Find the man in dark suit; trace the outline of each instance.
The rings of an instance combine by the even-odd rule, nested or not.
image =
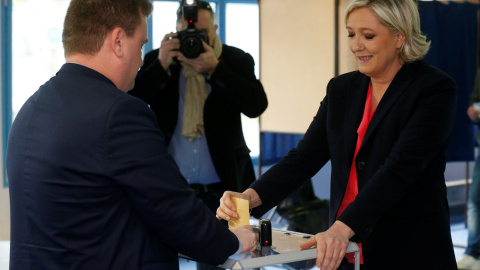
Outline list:
[[[125,93],[133,87],[135,76],[142,63],[142,47],[147,41],[147,18],[153,8],[149,0],[72,0],[65,18],[63,40],[67,63],[25,103],[14,121],[9,137],[7,153],[7,171],[10,184],[11,229],[10,269],[50,269],[178,269],[178,252],[207,263],[219,264],[235,253],[255,249],[257,237],[248,225],[232,232],[222,225],[188,186],[170,155],[152,112],[144,102]]]
[[[145,57],[145,64],[137,75],[135,88],[129,93],[142,99],[148,103],[157,117],[160,128],[165,135],[168,148],[191,187],[197,192],[197,196],[203,200],[213,212],[218,208],[220,198],[226,189],[240,191],[248,187],[256,179],[248,149],[243,134],[241,120],[242,113],[251,118],[259,116],[267,107],[267,98],[260,81],[256,79],[254,72],[254,61],[250,55],[237,48],[222,44],[216,32],[215,16],[209,3],[200,0],[197,20],[195,27],[205,32],[207,38],[203,48],[205,52],[193,59],[185,57],[180,50],[180,42],[177,33],[166,34],[159,49],[149,52]],[[177,13],[177,31],[184,30],[188,25],[180,8]]]

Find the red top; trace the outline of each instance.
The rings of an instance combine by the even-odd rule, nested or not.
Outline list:
[[[356,173],[355,159],[356,157],[364,137],[368,126],[376,108],[374,108],[370,113],[371,107],[372,94],[371,83],[369,86],[362,120],[357,131],[358,136],[353,160],[352,161],[350,172],[346,189],[344,197],[340,206],[337,213],[337,218],[344,210],[355,198],[358,193],[357,172]],[[354,263],[354,253],[349,253],[345,256],[349,262]],[[360,260],[363,265],[363,255],[362,248],[360,243],[358,243],[360,250]]]

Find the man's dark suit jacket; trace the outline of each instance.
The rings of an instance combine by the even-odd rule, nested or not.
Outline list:
[[[225,189],[237,191],[243,191],[255,180],[255,176],[251,159],[249,155],[250,151],[245,142],[241,122],[241,112],[251,118],[259,116],[267,108],[268,102],[262,84],[256,78],[254,72],[254,61],[250,55],[237,48],[223,44],[223,49],[219,64],[208,81],[211,85],[211,91],[205,103],[204,110],[204,121],[205,135],[214,166],[219,177],[224,185]],[[167,143],[169,143],[177,123],[178,115],[179,87],[180,65],[174,65],[169,68],[170,76],[162,67],[158,59],[159,49],[148,52],[144,59],[144,65],[139,72],[136,80],[135,87],[129,93],[142,99],[148,103],[156,115],[160,128],[165,135]]]
[[[155,117],[145,102],[121,91],[108,79],[96,71],[77,64],[65,64],[54,78],[48,81],[28,100],[17,115],[9,135],[7,155],[7,170],[10,187],[11,213],[11,240],[10,269],[46,269],[50,270],[83,269],[178,269],[178,252],[211,264],[222,263],[238,249],[238,239],[206,207],[189,187],[167,150],[163,136],[157,126]]]
[[[454,122],[456,87],[452,79],[442,72],[421,61],[405,64],[396,75],[375,111],[355,160],[357,173],[359,194],[338,218],[352,229],[356,234],[353,239],[363,244],[364,262],[368,269],[457,269],[450,234],[449,214],[444,176],[446,161],[445,153],[448,139]],[[283,198],[301,184],[300,179],[309,179],[330,159],[332,168],[331,179],[330,224],[334,221],[345,192],[357,140],[357,129],[361,121],[366,100],[369,78],[357,71],[339,76],[329,82],[326,96],[321,103],[318,112],[303,138],[295,148],[251,186],[259,194],[263,205],[253,212],[257,215],[264,212],[280,202]]]

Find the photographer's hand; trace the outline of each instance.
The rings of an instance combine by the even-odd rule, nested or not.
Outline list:
[[[166,34],[162,40],[160,46],[158,58],[164,70],[167,70],[169,66],[173,63],[173,59],[174,57],[178,57],[180,54],[178,50],[179,50],[180,44],[179,40],[176,38],[177,34],[172,32],[173,33]]]
[[[201,53],[197,58],[193,59],[186,58],[183,54],[179,53],[178,56],[178,60],[186,63],[190,65],[194,68],[194,70],[200,73],[207,73],[210,75],[212,75],[216,68],[219,62],[220,61],[216,58],[212,47],[210,47],[207,43],[203,42],[203,44],[205,52]]]

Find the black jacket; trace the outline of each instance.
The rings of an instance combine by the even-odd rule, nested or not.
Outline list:
[[[229,190],[243,191],[255,180],[255,176],[251,159],[249,155],[250,151],[245,142],[241,122],[241,113],[252,118],[257,117],[267,109],[268,102],[262,84],[256,78],[254,72],[254,62],[252,57],[240,49],[223,44],[223,49],[218,66],[208,81],[211,85],[212,89],[205,103],[204,110],[204,120],[205,134],[214,166],[225,188]],[[144,65],[139,72],[135,82],[135,87],[129,93],[142,99],[150,105],[158,120],[159,127],[165,135],[167,143],[169,143],[177,123],[178,109],[180,65],[173,65],[169,67],[170,76],[162,67],[157,57],[159,50],[157,49],[150,52],[145,56]]]
[[[144,102],[121,91],[108,79],[96,71],[80,65],[67,63],[23,105],[12,125],[9,136],[6,163],[10,188],[11,224],[10,269],[51,270],[66,270],[103,269],[128,270],[135,269],[178,270],[178,253],[215,265],[222,263],[238,249],[238,238],[224,226],[198,198],[179,171],[167,149],[163,136],[159,130],[154,115]]]
[[[448,138],[453,126],[455,109],[456,86],[449,76],[421,61],[405,64],[396,75],[379,104],[370,122],[363,141],[355,160],[359,193],[355,199],[338,218],[355,232],[354,240],[362,243],[364,262],[368,269],[456,269],[455,261],[450,232],[449,213],[444,176]],[[336,214],[344,196],[357,140],[357,130],[361,121],[366,100],[369,78],[357,71],[336,77],[329,82],[326,96],[321,103],[318,112],[302,140],[277,164],[250,186],[258,192],[263,204],[256,214],[260,214],[277,204],[288,194],[301,184],[300,179],[308,179],[313,176],[330,160],[332,168],[331,179],[330,224],[334,222]]]

